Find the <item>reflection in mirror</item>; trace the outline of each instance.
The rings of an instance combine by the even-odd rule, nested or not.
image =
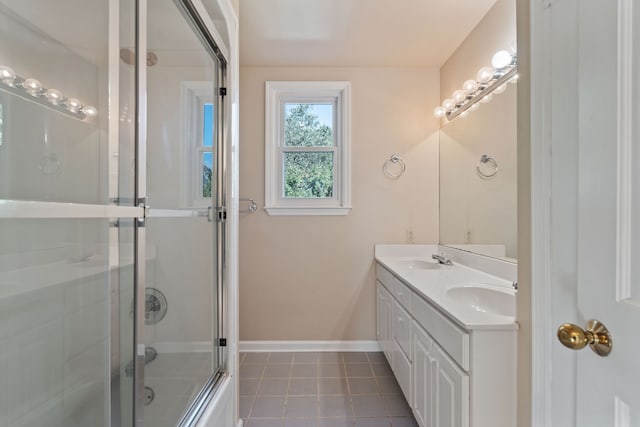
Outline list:
[[[480,108],[467,116],[454,119],[440,129],[440,240],[441,244],[495,257],[517,259],[517,174],[516,85],[508,84],[504,93],[494,95],[492,101],[485,104],[479,102]]]

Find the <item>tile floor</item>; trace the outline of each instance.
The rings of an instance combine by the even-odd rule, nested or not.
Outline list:
[[[288,353],[240,353],[240,416],[245,420],[245,427],[417,427],[416,422],[385,358],[383,353],[348,352]]]

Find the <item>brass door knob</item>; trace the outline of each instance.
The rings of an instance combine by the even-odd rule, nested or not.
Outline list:
[[[596,320],[590,320],[586,326],[586,331],[574,324],[566,323],[560,326],[557,331],[557,336],[561,343],[566,347],[575,350],[579,350],[589,345],[593,352],[601,356],[606,356],[611,352],[612,346],[612,342],[610,334],[606,327],[600,322]]]

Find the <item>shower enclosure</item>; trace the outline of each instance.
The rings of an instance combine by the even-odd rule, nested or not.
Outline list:
[[[225,373],[227,362],[225,336],[225,180],[227,111],[225,81],[227,58],[212,17],[198,0],[0,0],[0,426],[92,427],[101,426],[170,426],[194,424]]]

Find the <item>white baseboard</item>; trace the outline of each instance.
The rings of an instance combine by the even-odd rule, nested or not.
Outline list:
[[[238,349],[242,352],[308,352],[315,351],[319,352],[326,351],[332,351],[353,352],[357,351],[376,352],[382,351],[377,341],[240,341]]]

